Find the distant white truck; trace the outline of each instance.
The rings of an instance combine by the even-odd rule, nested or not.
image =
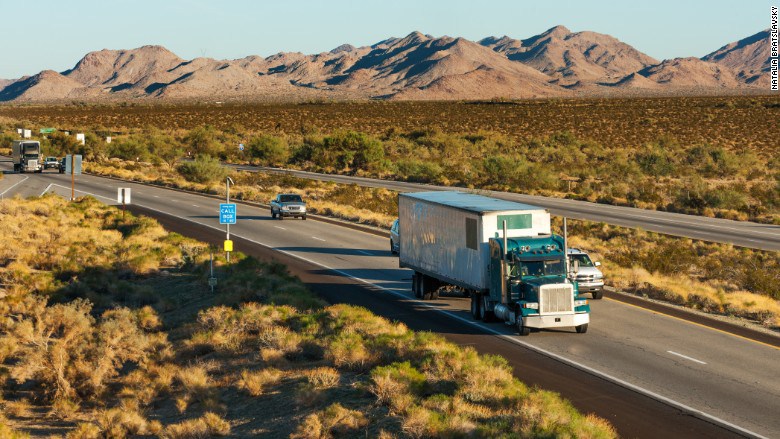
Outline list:
[[[12,142],[12,159],[14,172],[35,172],[39,173],[43,171],[43,162],[41,156],[41,149],[40,142],[36,141],[22,140],[16,140]]]

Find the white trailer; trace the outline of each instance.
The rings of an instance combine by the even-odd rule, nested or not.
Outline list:
[[[399,266],[414,270],[412,290],[417,298],[435,299],[441,287],[455,286],[471,298],[471,311],[474,318],[486,321],[497,319],[516,326],[520,335],[528,335],[532,328],[574,327],[579,334],[587,331],[590,311],[587,301],[579,298],[577,285],[568,279],[564,238],[551,233],[550,213],[544,208],[461,192],[424,192],[399,194]]]
[[[400,236],[399,263],[402,268],[408,268],[465,289],[484,292],[490,287],[487,269],[490,259],[489,238],[503,238],[502,222],[507,221],[507,237],[529,237],[550,234],[550,214],[546,209],[534,206],[461,192],[438,191],[433,192],[403,193],[399,195],[399,224]]]

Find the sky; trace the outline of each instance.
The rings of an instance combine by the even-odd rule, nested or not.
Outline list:
[[[771,5],[780,5],[780,0],[687,1],[683,0],[629,1],[500,0],[482,1],[448,0],[329,0],[325,1],[243,0],[110,0],[26,1],[0,0],[0,16],[4,24],[0,37],[0,78],[10,79],[34,74],[46,69],[62,71],[72,68],[87,52],[104,49],[129,49],[147,45],[162,45],[186,60],[202,56],[220,59],[234,59],[252,55],[268,56],[280,52],[321,53],[346,43],[357,46],[370,45],[390,37],[402,37],[415,30],[435,36],[463,37],[474,41],[485,37],[506,35],[516,39],[524,39],[538,34],[556,25],[563,25],[575,32],[587,30],[611,35],[656,59],[692,56],[700,57],[729,43],[749,36],[769,27]]]

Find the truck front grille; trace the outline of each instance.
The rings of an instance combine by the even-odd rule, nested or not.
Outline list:
[[[566,284],[562,285],[544,285],[540,287],[540,314],[568,313],[573,312],[573,286]]]

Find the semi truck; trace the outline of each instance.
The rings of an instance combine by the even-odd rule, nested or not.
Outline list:
[[[519,335],[528,335],[532,328],[574,327],[577,333],[584,333],[588,330],[590,307],[586,299],[580,298],[577,283],[569,279],[576,274],[577,264],[571,274],[565,255],[565,238],[551,233],[550,213],[544,208],[462,192],[438,191],[432,192],[403,193],[399,195],[399,266],[413,270],[412,291],[416,297],[425,300],[437,298],[442,286],[457,289],[471,297],[471,314],[476,320],[490,321],[497,320],[516,326]]]
[[[39,173],[43,171],[43,162],[41,159],[41,149],[40,142],[36,141],[22,140],[16,140],[12,142],[12,159],[14,172],[37,172]]]

